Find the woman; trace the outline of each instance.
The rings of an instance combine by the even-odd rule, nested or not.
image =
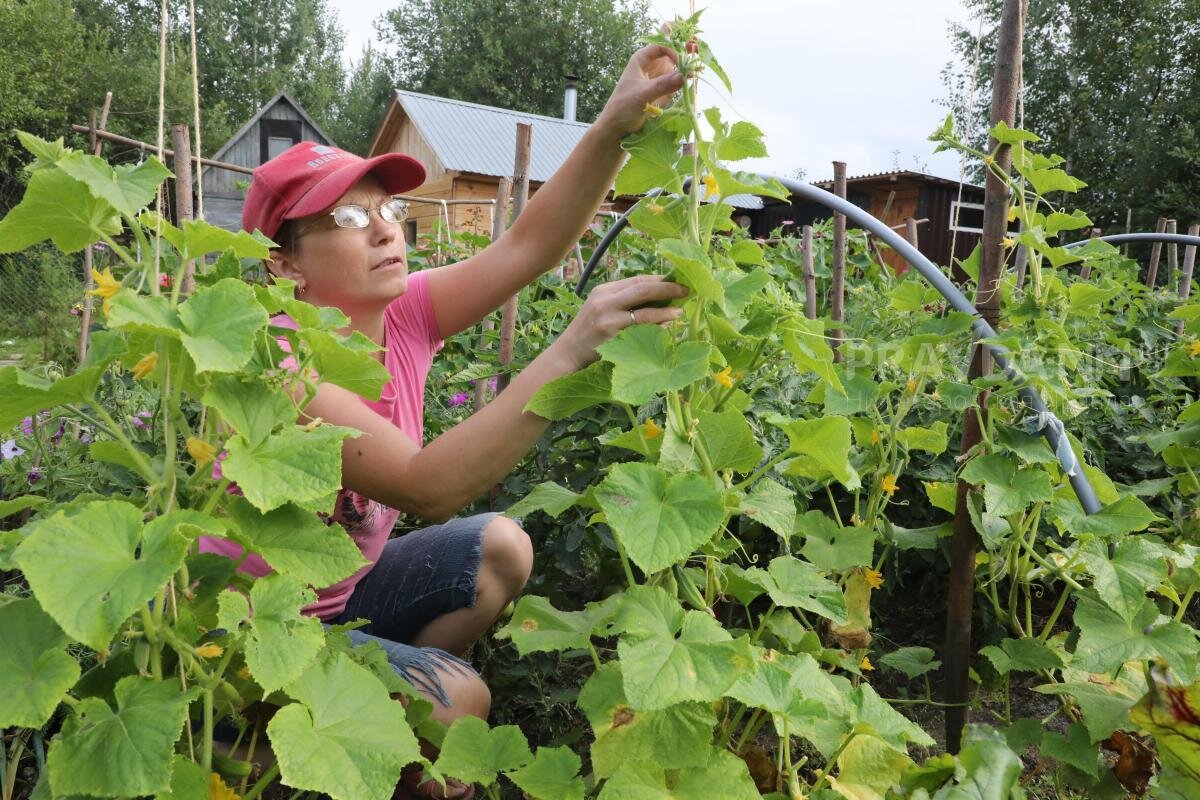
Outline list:
[[[489,628],[501,611],[521,590],[531,570],[533,546],[515,522],[494,514],[458,519],[387,541],[399,510],[442,523],[503,478],[538,439],[548,421],[523,410],[528,400],[544,383],[579,369],[596,358],[595,348],[630,324],[663,324],[680,316],[679,308],[647,306],[684,297],[686,289],[647,275],[597,286],[564,333],[483,410],[423,446],[422,394],[432,359],[442,340],[475,325],[517,291],[560,262],[582,234],[612,184],[622,159],[620,139],[643,124],[647,102],[660,106],[683,84],[670,49],[649,45],[633,55],[603,111],[556,174],[537,192],[513,226],[494,244],[463,262],[407,275],[403,203],[390,197],[422,184],[425,169],[407,155],[391,154],[365,160],[333,148],[302,142],[256,170],[244,207],[243,228],[258,229],[279,244],[268,265],[274,275],[296,281],[297,296],[312,304],[337,307],[351,319],[350,325],[387,349],[381,356],[393,379],[374,404],[332,384],[320,384],[305,417],[354,428],[365,435],[347,440],[343,450],[343,486],[332,518],[345,526],[371,564],[353,577],[318,592],[319,601],[307,610],[327,622],[371,621],[351,636],[380,642],[394,667],[433,700],[435,718],[446,724],[465,714],[487,717],[491,696],[481,678],[458,657]],[[414,796],[433,796],[434,787],[405,778]],[[261,575],[270,569],[253,556],[244,566]],[[470,796],[468,787],[452,787],[448,796]],[[224,551],[232,546],[215,539],[206,549]]]

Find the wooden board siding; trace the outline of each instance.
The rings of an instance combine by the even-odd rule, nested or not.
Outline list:
[[[448,176],[447,172],[432,148],[425,140],[417,129],[400,109],[396,108],[395,113],[401,116],[398,120],[389,120],[392,132],[385,151],[404,153],[420,161],[427,171],[427,182],[437,182]]]
[[[949,230],[951,204],[958,199],[958,188],[934,186],[927,186],[922,189],[918,218],[928,218],[930,222],[920,226],[919,238],[921,251],[939,265],[948,266],[952,263],[951,258],[958,260],[967,258],[980,239],[980,234]],[[983,203],[983,194],[973,189],[963,189],[962,202]]]

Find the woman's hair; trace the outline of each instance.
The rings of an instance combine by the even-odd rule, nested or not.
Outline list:
[[[297,219],[285,219],[280,225],[273,239],[279,244],[279,248],[294,253],[298,246],[298,240],[296,236],[299,227]]]

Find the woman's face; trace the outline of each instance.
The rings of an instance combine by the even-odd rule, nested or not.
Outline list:
[[[271,270],[281,276],[298,281],[306,289],[299,297],[315,305],[338,307],[352,317],[357,313],[380,311],[405,291],[408,277],[403,222],[389,223],[380,218],[378,208],[389,196],[375,177],[365,176],[326,211],[294,221],[299,235],[289,249],[277,251]],[[329,213],[334,206],[354,203],[371,209],[368,227],[358,229],[337,227]]]

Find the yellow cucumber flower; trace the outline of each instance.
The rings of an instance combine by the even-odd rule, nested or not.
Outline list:
[[[646,420],[643,427],[643,435],[646,440],[653,440],[663,435],[663,429],[651,418]]]
[[[864,573],[864,577],[868,585],[873,589],[878,589],[882,587],[884,580],[882,573],[874,569],[867,568]]]
[[[157,353],[152,351],[144,356],[137,362],[132,371],[134,378],[140,380],[153,372],[157,364],[158,358]]]
[[[874,671],[875,667],[874,666],[869,659],[865,654],[860,661],[858,666],[860,670],[865,671]]]
[[[719,185],[716,178],[711,174],[707,174],[701,179],[706,189],[708,196],[715,196],[720,194]]]
[[[877,445],[881,443],[881,437],[877,429],[872,429],[870,434],[869,441],[871,445]]]
[[[918,380],[911,378],[907,380],[905,385],[906,391],[910,394],[914,394],[918,391],[919,387]]]
[[[733,388],[733,380],[731,376],[731,367],[727,367],[722,370],[714,374],[713,379],[720,385],[727,388]]]
[[[1188,355],[1193,358],[1200,356],[1200,341],[1194,341],[1188,344]]]
[[[647,211],[656,216],[662,215],[665,211],[665,207],[654,201],[650,201],[645,206]]]
[[[195,437],[188,437],[186,444],[186,449],[199,466],[203,466],[213,460],[217,452],[215,447],[208,443]]]
[[[122,289],[122,284],[112,275],[111,268],[106,267],[103,273],[92,267],[92,276],[97,288],[86,291],[86,293],[103,299],[103,311],[106,316],[109,312],[111,301]]]
[[[208,800],[240,800],[240,797],[232,788],[225,784],[221,776],[215,772],[211,772],[209,777],[208,796]]]
[[[890,497],[894,495],[898,487],[896,475],[889,473],[884,476],[881,486],[882,491]]]
[[[644,106],[643,110],[646,115],[652,118],[660,117],[663,113],[663,109],[653,103],[647,102]]]
[[[203,658],[216,658],[222,656],[224,651],[222,647],[215,643],[207,643],[194,648],[193,652],[197,656]]]

